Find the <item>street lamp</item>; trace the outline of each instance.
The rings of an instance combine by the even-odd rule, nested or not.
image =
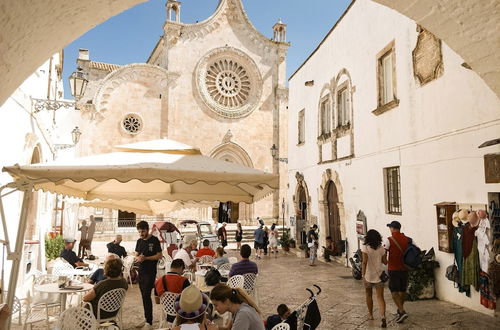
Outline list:
[[[79,141],[81,134],[82,134],[77,125],[71,132],[71,133],[73,144],[54,144],[54,149],[57,150],[61,150],[71,148],[76,146],[76,145]]]
[[[63,107],[68,108],[74,107],[78,111],[76,100],[77,101],[82,97],[84,93],[88,83],[87,74],[83,72],[82,68],[78,66],[77,70],[70,75],[69,80],[71,91],[71,93],[75,99],[75,101],[52,100],[46,99],[42,99],[32,98],[32,105],[33,113],[37,113],[43,110],[55,111]]]
[[[277,157],[278,153],[278,149],[274,143],[270,149],[271,153],[273,159],[278,161],[281,162],[288,163],[288,158],[279,158]]]

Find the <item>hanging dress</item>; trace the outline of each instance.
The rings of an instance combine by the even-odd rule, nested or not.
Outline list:
[[[453,247],[455,262],[457,266],[458,273],[460,274],[460,282],[462,277],[463,267],[463,251],[462,247],[463,239],[463,232],[464,226],[460,226],[458,227],[454,227],[453,232]],[[460,283],[458,287],[459,292],[465,292],[468,297],[470,297],[470,286],[464,286]]]
[[[477,291],[479,288],[479,255],[477,245],[477,240],[475,236],[475,232],[478,227],[473,227],[469,224],[465,224],[463,231],[463,241],[462,245],[463,255],[463,268],[461,280],[461,285],[472,285]]]

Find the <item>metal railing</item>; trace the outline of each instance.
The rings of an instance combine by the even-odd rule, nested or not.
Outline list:
[[[96,216],[94,219],[96,220],[96,233],[115,232],[136,232],[136,224],[140,221],[147,221],[151,229],[154,222],[161,221],[155,217],[142,216],[135,219],[126,219],[114,217],[110,218],[104,218]],[[163,221],[170,221],[171,219],[164,218]]]

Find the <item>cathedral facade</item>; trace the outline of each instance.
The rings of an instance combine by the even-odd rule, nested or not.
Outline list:
[[[84,97],[80,99],[81,119],[80,127],[83,133],[78,148],[78,153],[82,156],[112,151],[112,146],[122,144],[163,138],[167,138],[198,147],[203,154],[265,171],[282,174],[280,190],[253,205],[237,204],[230,201],[221,201],[221,206],[177,213],[178,217],[191,217],[231,222],[241,221],[246,222],[257,217],[276,218],[281,215],[282,203],[286,188],[286,164],[277,160],[287,153],[286,131],[288,90],[285,86],[286,53],[289,45],[286,41],[286,25],[280,21],[273,26],[274,37],[270,40],[255,29],[244,11],[241,0],[221,0],[215,12],[206,20],[192,24],[183,24],[181,18],[181,2],[168,0],[166,4],[166,20],[163,34],[146,62],[122,66],[92,61],[87,50],[81,50],[76,64],[90,77]],[[278,152],[272,157],[270,149],[274,145]]]

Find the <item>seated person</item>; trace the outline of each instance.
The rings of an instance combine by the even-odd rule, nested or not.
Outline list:
[[[190,269],[194,269],[196,264],[196,259],[192,256],[191,252],[195,250],[196,248],[197,242],[196,240],[192,240],[189,245],[184,248],[179,249],[175,255],[174,260],[178,259],[182,259],[186,268]]]
[[[209,247],[210,243],[211,242],[207,239],[206,238],[203,242],[203,248],[197,251],[196,256],[198,258],[199,258],[206,255],[213,257],[215,257],[215,251],[213,250]]]
[[[271,329],[278,324],[286,320],[290,314],[290,309],[284,304],[280,304],[277,308],[277,314],[272,315],[267,318],[266,323],[266,330],[270,330]]]
[[[333,241],[331,236],[328,236],[326,239],[326,246],[322,247],[324,248],[324,257],[327,262],[329,262],[331,261],[330,257],[339,255],[336,245]]]
[[[105,280],[106,278],[104,274],[104,268],[99,268],[93,273],[88,281],[88,283],[92,284],[96,284],[101,281]],[[106,262],[110,260],[120,258],[115,254],[111,253],[107,255],[104,260],[104,267],[106,263]]]
[[[117,255],[117,256],[121,258],[125,258],[127,255],[125,248],[122,246],[120,244],[122,240],[122,235],[116,235],[115,240],[107,244],[108,253],[112,253]]]
[[[123,264],[121,259],[117,258],[117,259],[108,260],[104,267],[104,274],[106,277],[106,279],[98,283],[83,297],[83,301],[91,303],[94,315],[97,317],[97,307],[99,299],[107,292],[114,289],[121,288],[128,289],[128,285],[126,281],[121,277]],[[100,314],[100,318],[103,319],[114,317],[118,312],[106,312],[101,310]]]
[[[213,261],[214,266],[218,267],[222,265],[223,264],[229,263],[229,260],[227,256],[225,256],[226,253],[222,247],[218,247],[216,250],[216,256],[217,256]]]
[[[249,260],[251,253],[251,247],[247,244],[243,244],[240,250],[241,261],[237,262],[232,265],[229,273],[229,277],[236,275],[243,275],[248,273],[252,273],[257,274],[258,272],[258,268],[256,263]]]
[[[184,263],[182,259],[176,259],[171,262],[170,271],[160,278],[156,280],[154,289],[155,297],[155,302],[159,305],[161,295],[166,292],[178,293],[180,294],[184,289],[190,285],[190,283],[188,279],[182,275],[184,271]]]
[[[185,289],[182,293],[176,300],[174,304],[177,313],[176,322],[176,326],[172,328],[174,330],[193,329],[206,330],[216,330],[219,328],[211,323],[206,316],[209,305],[209,300],[208,296],[202,293],[199,289],[192,285]]]
[[[65,245],[64,249],[61,252],[59,256],[65,260],[75,268],[78,267],[88,267],[89,265],[83,262],[83,260],[77,256],[75,252],[73,250],[74,244],[76,240],[67,238],[64,241]]]

